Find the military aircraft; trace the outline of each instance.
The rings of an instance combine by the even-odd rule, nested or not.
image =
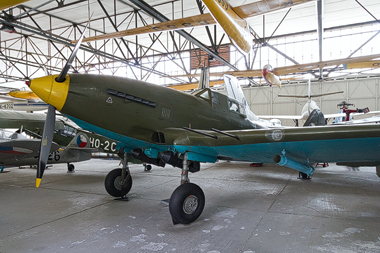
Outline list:
[[[86,131],[81,130],[76,124],[63,117],[56,118],[54,129],[54,136],[53,141],[60,145],[50,152],[48,163],[50,164],[59,163],[67,163],[68,167],[68,171],[72,172],[75,168],[73,162],[78,162],[91,159],[91,153],[96,152],[101,152],[117,154],[116,144],[117,142],[108,138]],[[42,113],[29,113],[4,110],[0,110],[0,129],[20,129],[16,132],[24,132],[28,135],[38,139],[24,139],[24,141],[31,140],[32,143],[38,143],[38,148],[35,150],[38,151],[39,146],[46,115]],[[14,166],[37,165],[38,152],[33,155],[21,159],[17,157],[10,157],[7,161],[0,159],[0,166]],[[7,143],[8,148],[12,147],[11,143]]]
[[[0,142],[0,159],[1,173],[3,170],[4,166],[13,162],[21,161],[27,159],[37,157],[41,141],[33,139],[27,139],[26,137],[16,133],[12,133],[1,131]],[[50,152],[53,152],[60,147],[55,143],[53,143]]]
[[[10,140],[0,140],[0,167],[9,166],[30,166],[38,164],[38,153],[41,143],[41,139],[29,139],[25,137],[23,138],[18,137]],[[91,153],[98,151],[98,149],[90,148],[89,139],[87,135],[83,133],[78,133],[66,147],[59,147],[59,145],[55,143],[53,148],[51,148],[47,163],[50,164],[67,163],[68,167],[68,171],[73,172],[75,167],[72,163],[84,161],[91,159]],[[17,132],[14,136],[20,136]]]
[[[83,38],[83,33],[59,76],[51,75],[31,80],[27,84],[49,107],[44,129],[37,172],[36,187],[39,187],[45,169],[54,130],[55,109],[59,111],[83,128],[118,141],[118,148],[124,152],[123,168],[112,170],[105,178],[105,188],[110,195],[119,197],[127,194],[132,186],[132,179],[128,166],[128,160],[130,156],[145,162],[161,166],[167,164],[181,168],[181,185],[173,192],[169,202],[169,210],[174,224],[180,223],[187,224],[196,220],[202,213],[205,203],[205,197],[201,187],[189,182],[189,172],[196,172],[200,170],[200,163],[208,162],[213,163],[219,160],[229,160],[274,163],[294,169],[302,173],[307,177],[312,175],[314,170],[312,164],[319,162],[338,162],[362,164],[375,166],[380,165],[379,153],[380,149],[380,125],[329,126],[302,128],[265,128],[250,121],[238,101],[206,88],[194,94],[189,94],[157,85],[122,77],[81,74],[67,74]],[[351,150],[350,157],[339,151],[343,149]],[[231,102],[236,104],[237,108],[230,106]]]

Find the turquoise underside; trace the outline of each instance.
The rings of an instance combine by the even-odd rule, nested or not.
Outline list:
[[[167,150],[176,151],[180,153],[189,152],[190,155],[189,160],[194,160],[202,162],[215,162],[217,159],[222,160],[236,160],[253,162],[272,163],[274,155],[281,155],[283,150],[285,150],[285,156],[289,158],[302,163],[331,162],[369,162],[380,161],[380,138],[359,138],[324,140],[303,141],[291,142],[274,142],[242,145],[220,146],[189,146],[167,145],[159,145],[135,139],[114,133],[69,116],[67,116],[82,128],[121,142],[118,148],[123,148],[128,152],[134,148],[139,148],[146,150],[146,154],[156,154]],[[156,151],[152,153],[149,149]]]

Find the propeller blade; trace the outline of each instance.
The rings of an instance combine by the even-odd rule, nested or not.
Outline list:
[[[88,22],[80,37],[71,54],[66,64],[59,75],[55,80],[55,81],[60,83],[65,81],[66,77],[66,75],[68,72],[73,62],[80,47],[82,41],[84,37],[85,32],[89,24],[89,22]]]
[[[55,126],[55,110],[54,106],[50,105],[48,107],[48,111],[44,127],[41,143],[39,155],[37,172],[36,181],[36,187],[38,188],[40,184],[44,171],[46,167],[48,157],[50,153]]]

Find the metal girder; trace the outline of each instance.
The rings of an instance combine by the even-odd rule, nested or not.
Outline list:
[[[33,16],[38,14],[42,14],[47,16],[51,18],[56,18],[65,22],[71,23],[73,27],[80,25],[70,20],[66,20],[61,17],[52,15],[47,12],[49,11],[41,11],[35,8],[32,8],[22,5],[18,7],[24,9],[23,16],[27,15],[34,23],[35,27],[33,27],[24,23],[5,20],[0,18],[0,23],[6,24],[31,33],[33,33],[29,36],[34,38],[41,37],[46,39],[52,43],[57,42],[63,44],[67,46],[72,46],[72,44],[68,42],[68,38],[64,38],[58,35],[55,35],[50,32],[48,33],[42,30],[32,17]],[[93,54],[97,56],[103,57],[110,60],[110,61],[123,63],[130,67],[134,67],[142,70],[152,72],[157,75],[165,77],[168,76],[167,74],[139,64],[129,62],[129,59],[115,56],[111,52],[111,54],[103,52],[90,46],[81,45],[81,49],[82,49]],[[88,0],[80,0],[78,1],[50,9],[50,10],[54,10],[58,8],[63,7],[77,3],[80,3]],[[180,83],[184,82],[183,80],[178,78],[168,77]],[[101,31],[94,29],[90,30],[97,32]],[[120,48],[120,52],[123,52],[119,45],[115,42],[118,46]],[[130,52],[131,55],[133,59],[133,54]],[[27,12],[25,8],[29,9]],[[32,9],[35,12],[31,12]],[[30,52],[25,52],[28,54]],[[41,64],[37,62],[37,64]]]
[[[323,12],[323,0],[319,0],[316,2],[317,8],[317,23],[318,41],[319,59],[320,63],[323,59],[323,50],[322,52],[323,46],[323,26],[322,22],[323,16],[322,18]],[[319,71],[319,78],[322,79],[323,77],[323,68],[320,68]]]
[[[217,52],[216,44],[212,38],[210,31],[208,26],[205,26],[206,31],[208,35],[209,39],[213,49],[214,49],[215,52]],[[199,10],[201,14],[204,14],[204,7],[202,3],[204,3],[200,0],[196,0],[198,7]],[[214,38],[216,39],[216,33]]]
[[[114,22],[112,20],[110,16],[107,11],[103,5],[100,0],[98,0],[98,3],[101,8],[107,17],[109,21],[112,25],[114,27],[115,31],[118,31],[118,29]],[[126,42],[123,38],[120,38],[122,42],[127,49],[134,61],[137,66],[138,62],[136,58],[134,56]],[[119,46],[119,44],[117,44],[124,57],[125,58],[126,58],[123,52]]]
[[[197,46],[208,54],[216,59],[220,62],[234,70],[238,70],[237,68],[223,58],[221,57],[215,52],[211,50],[210,49],[184,30],[176,30],[175,32],[179,33],[182,36]],[[142,0],[130,0],[130,2],[131,2],[140,8],[149,15],[154,18],[162,22],[170,20],[165,16],[149,5],[144,1]],[[124,3],[124,1],[123,0],[119,0],[119,1]]]
[[[287,55],[276,48],[268,43],[263,43],[262,46],[266,46],[270,48],[282,56],[295,64],[300,64],[297,61]]]
[[[51,41],[63,44],[67,46],[74,46],[68,41],[70,40],[57,35],[50,35],[43,31],[22,23],[20,22],[16,22],[12,23],[2,19],[0,19],[0,22],[28,32],[33,33],[30,37],[34,37],[36,35]],[[129,66],[132,66],[141,69],[145,71],[151,71],[155,74],[165,77],[168,76],[166,73],[160,72],[144,66],[140,65],[136,65],[129,62],[128,59],[118,57],[114,55],[97,50],[89,46],[81,45],[81,49],[96,55],[98,55],[116,62],[120,62]],[[181,79],[177,78],[169,77],[170,78],[181,83],[185,82]]]

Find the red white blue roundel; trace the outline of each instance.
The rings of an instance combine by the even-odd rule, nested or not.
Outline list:
[[[81,148],[86,146],[88,142],[87,137],[85,135],[81,134],[77,136],[77,143],[78,147],[82,147]]]

